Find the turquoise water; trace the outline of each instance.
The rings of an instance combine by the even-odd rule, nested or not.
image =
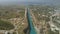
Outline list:
[[[30,29],[30,34],[37,34],[33,25],[31,16],[28,8],[27,9],[27,16],[28,22]]]

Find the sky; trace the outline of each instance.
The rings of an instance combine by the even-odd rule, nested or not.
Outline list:
[[[54,1],[55,2],[59,2],[60,0],[0,0],[0,2],[6,2],[10,1],[8,2],[15,1],[26,2],[49,2]]]
[[[9,3],[14,2],[32,2],[43,3],[53,3],[57,4],[60,3],[60,0],[0,0],[0,4],[3,3],[7,3],[11,2]]]

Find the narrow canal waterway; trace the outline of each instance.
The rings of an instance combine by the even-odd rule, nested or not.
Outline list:
[[[35,29],[33,25],[32,18],[30,14],[30,11],[28,7],[27,9],[27,18],[30,29],[30,33],[28,34],[37,34]]]

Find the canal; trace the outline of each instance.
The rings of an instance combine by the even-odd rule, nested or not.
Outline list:
[[[27,9],[27,16],[28,24],[30,29],[29,34],[37,34],[35,29],[33,25],[32,18],[30,14],[30,11],[28,7]]]

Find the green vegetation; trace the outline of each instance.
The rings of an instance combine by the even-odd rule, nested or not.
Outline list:
[[[9,31],[8,34],[10,34]]]
[[[16,32],[13,32],[13,34],[16,34]]]
[[[49,33],[47,34],[59,34],[59,31],[57,29],[56,32],[54,32],[50,30],[49,29]]]
[[[9,30],[14,28],[14,27],[11,23],[6,21],[0,20],[0,30]]]

